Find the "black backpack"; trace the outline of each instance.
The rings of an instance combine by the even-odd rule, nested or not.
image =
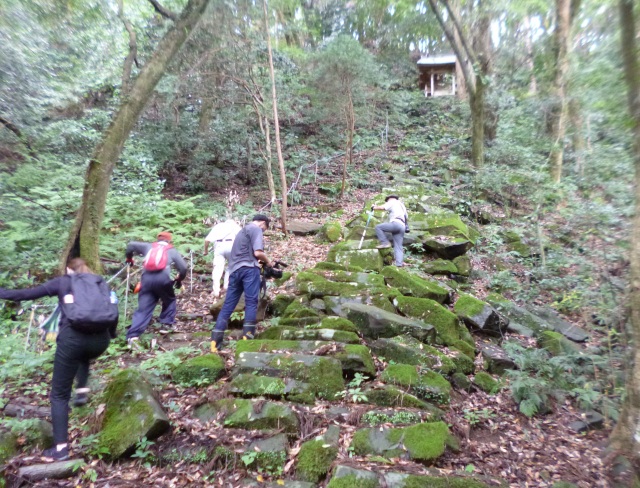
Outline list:
[[[61,305],[62,311],[70,326],[81,332],[90,333],[98,333],[109,329],[117,324],[119,315],[117,300],[102,277],[91,273],[68,274],[69,287],[63,298]]]

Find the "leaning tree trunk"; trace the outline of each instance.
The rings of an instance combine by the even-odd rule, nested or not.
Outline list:
[[[346,186],[347,168],[352,166],[353,158],[353,143],[355,128],[355,113],[350,85],[347,89],[347,105],[345,108],[345,119],[347,127],[347,136],[345,156],[343,167],[341,190],[340,198],[344,197]]]
[[[629,297],[630,323],[629,327],[632,343],[629,349],[630,369],[627,374],[626,395],[618,422],[610,436],[610,447],[614,450],[625,454],[632,462],[636,470],[636,474],[640,475],[640,331],[640,63],[638,59],[638,48],[636,42],[636,26],[634,18],[634,0],[619,0],[622,48],[624,69],[628,88],[628,103],[633,126],[633,156],[635,175],[635,214],[632,221],[630,263],[630,284]]]
[[[557,183],[561,181],[564,151],[564,140],[566,131],[567,107],[566,86],[569,67],[570,32],[571,0],[556,0],[556,43],[557,53],[556,70],[554,84],[554,109],[552,115],[552,129],[551,134],[553,146],[549,158],[550,173],[553,181]]]
[[[82,256],[91,268],[97,271],[102,270],[99,258],[99,237],[105,210],[111,175],[125,143],[154,89],[164,73],[168,64],[185,41],[199,20],[210,0],[189,0],[182,14],[159,44],[153,55],[141,71],[113,118],[101,141],[92,154],[86,174],[82,202],[69,236],[67,244],[62,256],[61,272],[71,257]]]
[[[280,174],[282,198],[281,219],[282,232],[287,235],[287,188],[286,175],[284,165],[279,128],[279,121],[277,103],[277,96],[271,42],[269,31],[267,5],[266,0],[263,0],[264,19],[267,42],[269,63],[272,91],[272,99],[274,119],[275,136],[279,170]]]
[[[470,101],[472,124],[472,138],[471,159],[474,167],[479,168],[483,166],[484,162],[484,142],[485,120],[484,114],[485,106],[485,84],[479,75],[476,79],[475,89],[470,94]]]

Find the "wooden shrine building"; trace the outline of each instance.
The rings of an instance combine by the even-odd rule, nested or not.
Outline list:
[[[457,94],[456,69],[457,60],[455,55],[425,56],[421,57],[417,63],[419,71],[419,88],[424,91],[425,97],[451,96]]]

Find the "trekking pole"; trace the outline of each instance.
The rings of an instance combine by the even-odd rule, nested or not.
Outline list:
[[[108,282],[106,283],[111,283],[115,278],[121,274],[124,270],[129,268],[129,266],[128,264],[124,264],[126,265],[114,275],[106,281]]]
[[[37,305],[32,305],[31,313],[30,318],[28,329],[26,337],[25,348],[25,352],[28,348],[30,336],[30,332],[34,321],[35,315],[35,311],[37,307]]]
[[[193,250],[190,250],[190,293],[194,292],[193,291]]]
[[[358,250],[360,250],[362,246],[365,235],[370,221],[373,214],[373,211],[369,211],[368,213],[367,211],[368,217],[363,232],[358,248]]]
[[[130,267],[131,266],[127,265],[127,276],[126,280],[125,297],[125,320],[126,322],[128,311],[128,298],[130,283]]]

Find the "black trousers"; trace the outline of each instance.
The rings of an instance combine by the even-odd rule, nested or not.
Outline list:
[[[141,287],[138,298],[138,307],[132,318],[132,324],[127,333],[127,339],[138,337],[142,335],[148,326],[152,318],[154,310],[159,300],[162,305],[161,313],[159,317],[160,324],[173,325],[175,318],[177,309],[175,292],[173,286],[173,282],[164,272],[152,273],[148,272],[142,275],[141,283]]]
[[[53,376],[50,397],[54,444],[60,444],[67,443],[68,435],[69,402],[74,378],[77,379],[76,388],[85,388],[88,381],[90,361],[101,355],[108,348],[110,341],[110,336],[108,330],[98,334],[85,334],[68,326],[61,329],[57,339],[57,346],[55,354]]]

